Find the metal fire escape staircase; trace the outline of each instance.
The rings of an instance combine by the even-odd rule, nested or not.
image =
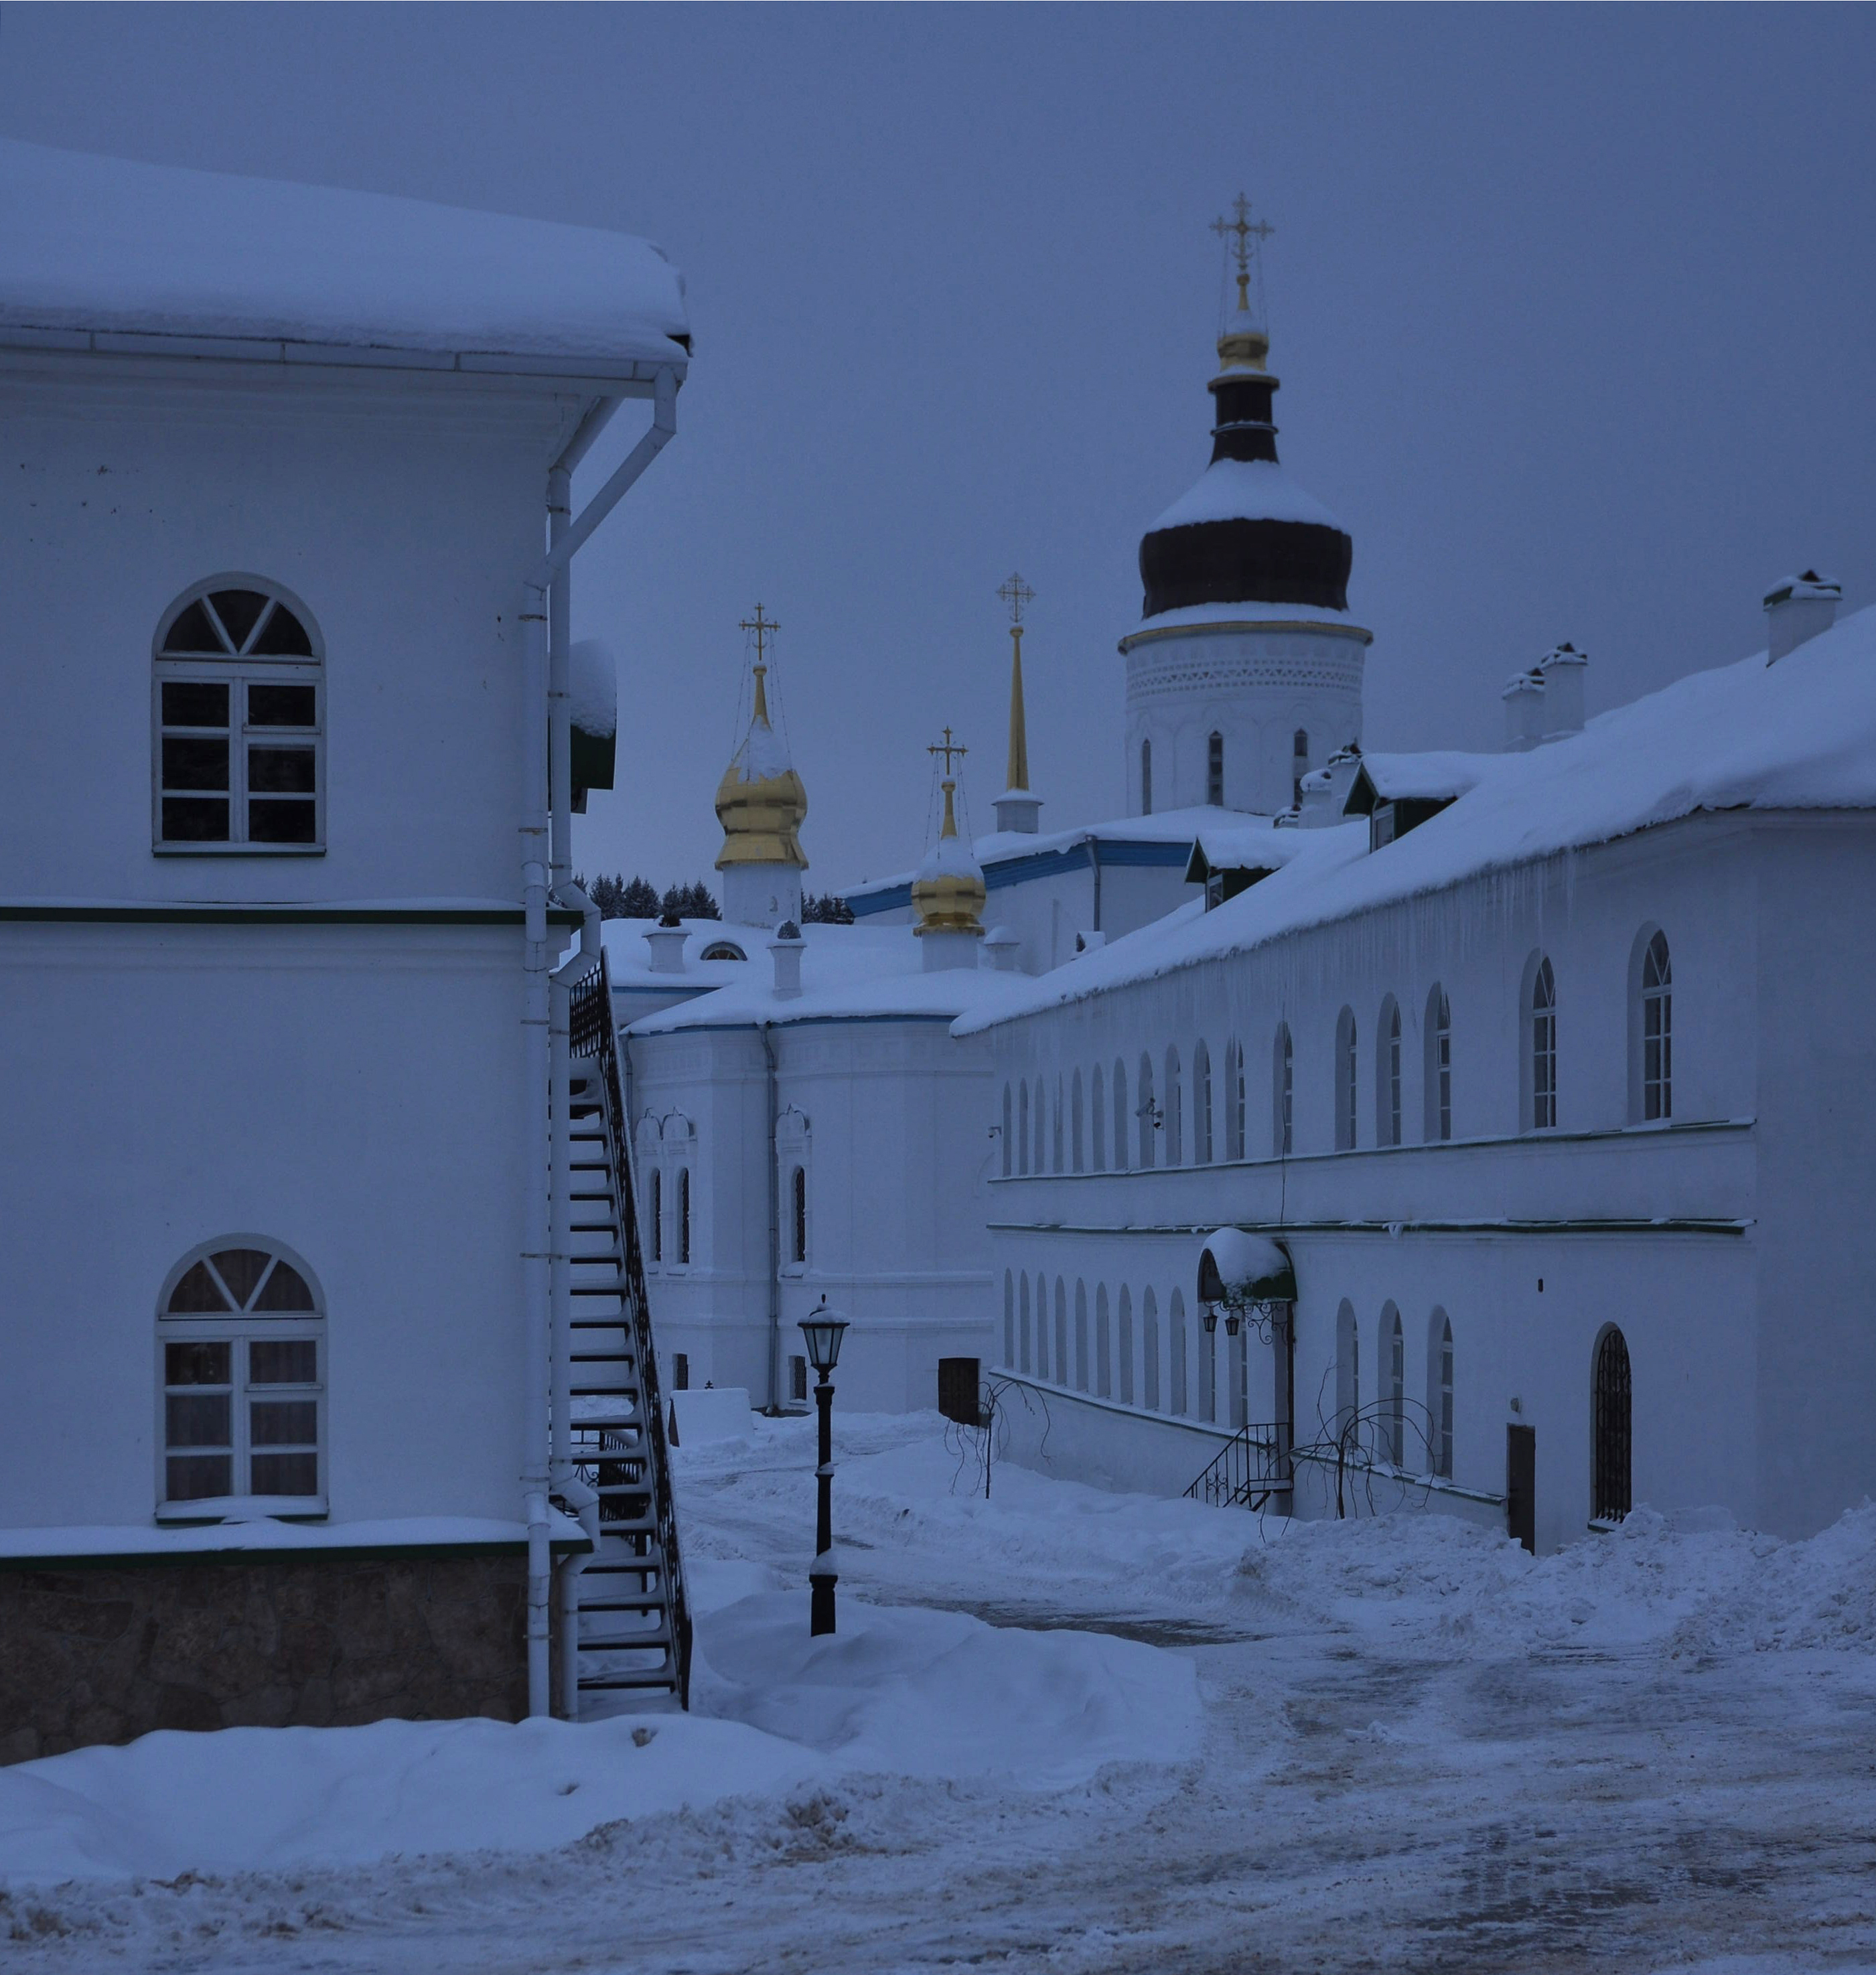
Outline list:
[[[573,1574],[561,1596],[563,1711],[576,1720],[660,1704],[688,1707],[692,1638],[630,1167],[630,1140],[622,1090],[608,978],[603,958],[570,991],[571,1285],[570,1422],[573,1473],[594,1499],[582,1503],[580,1517],[595,1548],[564,1567]]]

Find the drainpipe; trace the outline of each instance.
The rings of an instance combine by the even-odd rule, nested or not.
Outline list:
[[[777,1166],[778,1089],[777,1060],[768,1024],[764,1022],[757,1027],[766,1062],[767,1132],[765,1135],[767,1207],[767,1260],[769,1330],[768,1374],[768,1411],[771,1416],[780,1413],[781,1337],[780,1267],[780,1204]]]
[[[522,735],[524,811],[521,827],[524,913],[524,1067],[527,1093],[527,1144],[550,1151],[550,1174],[558,1174],[550,1104],[554,1092],[547,915],[552,856],[547,783],[550,745],[549,591],[563,581],[570,560],[674,434],[678,374],[669,366],[657,373],[652,426],[577,520],[550,514],[550,548],[525,580],[519,618],[524,640]],[[550,1607],[551,1576],[548,1492],[550,1469],[555,1198],[567,1190],[550,1181],[546,1190],[531,1174],[526,1195],[523,1254],[524,1279],[524,1507],[528,1534],[527,1636],[528,1713],[550,1714]],[[596,411],[583,421],[554,471],[580,456],[599,429]],[[569,1094],[562,1080],[557,1116],[564,1126]]]

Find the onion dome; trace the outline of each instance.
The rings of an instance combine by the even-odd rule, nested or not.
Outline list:
[[[981,938],[984,930],[981,918],[987,895],[983,873],[969,848],[958,836],[954,806],[954,781],[948,777],[941,784],[945,804],[939,839],[918,869],[911,886],[911,898],[915,916],[915,933],[922,935],[929,932],[962,933]]]
[[[765,691],[765,665],[754,665],[754,705],[749,729],[720,782],[714,806],[726,838],[715,863],[719,871],[740,865],[786,865],[803,870],[808,867],[797,834],[808,810],[805,790],[789,758],[787,746],[770,725]]]
[[[1241,304],[1217,344],[1221,368],[1208,385],[1216,404],[1212,462],[1194,487],[1160,516],[1142,541],[1139,560],[1144,589],[1143,617],[1196,606],[1240,603],[1300,606],[1345,611],[1352,539],[1331,512],[1290,479],[1278,462],[1272,403],[1280,381],[1265,370],[1269,338]]]

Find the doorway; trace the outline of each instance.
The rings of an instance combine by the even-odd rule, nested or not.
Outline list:
[[[1535,1552],[1535,1429],[1529,1425],[1513,1424],[1507,1426],[1506,1497],[1508,1535],[1531,1553]]]

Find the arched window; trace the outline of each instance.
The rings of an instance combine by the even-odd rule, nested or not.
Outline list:
[[[1123,1063],[1117,1058],[1113,1065],[1112,1083],[1113,1143],[1113,1168],[1116,1172],[1125,1171],[1128,1165],[1128,1123],[1127,1090]]]
[[[1629,1356],[1621,1331],[1612,1325],[1603,1330],[1595,1349],[1592,1400],[1593,1440],[1592,1519],[1600,1521],[1620,1521],[1631,1507],[1631,1380]]]
[[[1339,1305],[1336,1322],[1336,1431],[1339,1438],[1347,1434],[1359,1415],[1361,1405],[1359,1356],[1359,1328],[1352,1304],[1345,1299]]]
[[[1664,934],[1656,928],[1640,946],[1639,965],[1633,1000],[1635,1012],[1633,1026],[1635,1073],[1631,1081],[1637,1099],[1631,1112],[1641,1122],[1667,1121],[1672,1116],[1672,981],[1671,956]]]
[[[1526,1037],[1529,1065],[1527,1129],[1542,1130],[1556,1128],[1557,1122],[1557,1011],[1554,974],[1549,958],[1539,955],[1530,976]]]
[[[1119,1397],[1122,1404],[1132,1405],[1135,1397],[1133,1314],[1130,1293],[1124,1284],[1119,1291],[1116,1310],[1117,1352],[1119,1361]]]
[[[1398,1310],[1391,1302],[1384,1306],[1381,1326],[1382,1349],[1380,1362],[1385,1382],[1381,1438],[1382,1457],[1398,1468],[1405,1466],[1405,1357],[1403,1327]]]
[[[1098,1064],[1092,1073],[1090,1130],[1093,1170],[1097,1172],[1106,1170],[1107,1160],[1106,1126],[1103,1072]]]
[[[163,1454],[159,1490],[163,1510],[186,1506],[196,1516],[278,1501],[285,1513],[306,1513],[324,1497],[324,1309],[309,1269],[276,1244],[257,1237],[237,1236],[203,1245],[172,1270],[159,1303],[163,1404]]]
[[[704,948],[698,958],[704,961],[746,961],[747,954],[733,942],[726,940],[715,941]]]
[[[1398,1005],[1391,994],[1384,998],[1377,1034],[1376,1070],[1377,1143],[1384,1146],[1398,1146],[1401,1142],[1401,1027]]]
[[[324,652],[304,607],[265,580],[244,576],[212,579],[186,592],[162,618],[153,652],[156,718],[153,738],[154,843],[159,849],[199,852],[214,849],[281,853],[316,851],[324,847]]]
[[[1089,1388],[1089,1336],[1088,1303],[1085,1281],[1078,1280],[1074,1293],[1074,1346],[1075,1382],[1076,1388],[1086,1393]]]
[[[1298,728],[1294,734],[1293,741],[1293,807],[1300,809],[1302,798],[1302,779],[1308,770],[1309,752],[1309,735],[1306,730]]]
[[[1337,1150],[1352,1150],[1357,1144],[1357,1042],[1355,1018],[1352,1009],[1345,1005],[1339,1014],[1336,1030],[1335,1069],[1335,1142]]]
[[[1138,1164],[1142,1169],[1151,1169],[1155,1164],[1155,1130],[1159,1119],[1155,1101],[1152,1067],[1149,1055],[1143,1052],[1139,1060],[1136,1112],[1138,1124]]]
[[[1150,740],[1142,739],[1140,749],[1142,815],[1152,815],[1153,799],[1152,752]]]
[[[1030,1171],[1030,1091],[1027,1081],[1024,1080],[1018,1086],[1018,1136],[1017,1154],[1019,1173],[1027,1175]]]
[[[662,1264],[664,1251],[662,1171],[655,1168],[651,1173],[649,1218],[652,1261]]]
[[[1038,1075],[1033,1086],[1033,1169],[1039,1175],[1047,1171],[1046,1161],[1047,1109],[1046,1086],[1044,1078]]]
[[[1018,1369],[1026,1374],[1032,1369],[1032,1330],[1030,1287],[1027,1273],[1024,1272],[1018,1280],[1019,1342]]]
[[[1280,1024],[1274,1040],[1273,1072],[1273,1155],[1286,1157],[1293,1151],[1293,1052],[1290,1034],[1286,1024]]]
[[[688,1266],[692,1261],[692,1176],[688,1165],[680,1168],[678,1178],[677,1258],[679,1264]]]
[[[1174,1167],[1182,1163],[1184,1151],[1183,1118],[1183,1091],[1181,1062],[1177,1047],[1169,1046],[1165,1057],[1165,1093],[1162,1112],[1165,1165]]]
[[[1054,1358],[1056,1382],[1066,1388],[1070,1382],[1067,1296],[1064,1280],[1058,1276],[1055,1287],[1054,1330]]]
[[[1013,1165],[1012,1130],[1013,1127],[1013,1100],[1010,1085],[1007,1081],[1003,1086],[1001,1137],[1001,1172],[1004,1177],[1011,1176]]]
[[[1095,1371],[1096,1396],[1111,1398],[1113,1393],[1112,1365],[1110,1306],[1106,1285],[1097,1286],[1095,1313]]]
[[[1428,995],[1424,1030],[1424,1140],[1428,1143],[1450,1141],[1452,1134],[1451,1017],[1448,1000],[1442,986],[1436,982]]]
[[[1047,1285],[1046,1278],[1039,1273],[1035,1280],[1036,1358],[1037,1376],[1045,1381],[1050,1378],[1050,1326]]]
[[[1059,1072],[1056,1077],[1051,1120],[1051,1170],[1058,1175],[1063,1171],[1064,1159],[1064,1109],[1063,1080]]]
[[[1169,1411],[1176,1416],[1187,1415],[1190,1404],[1188,1385],[1188,1341],[1182,1293],[1176,1288],[1172,1293],[1168,1309],[1168,1327],[1170,1349],[1171,1394]]]
[[[1071,1097],[1071,1171],[1078,1174],[1084,1172],[1084,1096],[1083,1073],[1078,1066],[1073,1073]]]
[[[1159,1411],[1161,1405],[1161,1357],[1159,1323],[1155,1294],[1149,1287],[1143,1293],[1142,1310],[1144,1405],[1148,1410]]]
[[[1207,747],[1207,775],[1206,800],[1209,805],[1222,807],[1224,803],[1224,744],[1222,734],[1215,731],[1209,735]]]
[[[1453,1475],[1454,1397],[1454,1350],[1451,1325],[1444,1312],[1436,1307],[1431,1319],[1428,1388],[1431,1469],[1435,1476],[1450,1480]]]
[[[1213,1109],[1211,1067],[1208,1051],[1202,1039],[1195,1044],[1192,1072],[1192,1092],[1194,1106],[1193,1157],[1194,1164],[1211,1164],[1214,1155]]]
[[[1207,1333],[1201,1323],[1195,1329],[1193,1343],[1196,1361],[1195,1416],[1204,1421],[1214,1423],[1217,1417],[1216,1383],[1217,1348],[1220,1337],[1225,1334],[1221,1329]]]
[[[795,1264],[804,1264],[807,1260],[808,1229],[807,1181],[804,1165],[797,1165],[793,1168],[790,1181],[791,1218],[791,1259]]]
[[[1234,1038],[1227,1043],[1225,1057],[1226,1137],[1226,1158],[1234,1162],[1246,1157],[1247,1125],[1247,1092],[1244,1054],[1242,1043]]]
[[[1003,1361],[1005,1365],[1014,1367],[1017,1363],[1017,1345],[1016,1328],[1016,1296],[1014,1274],[1007,1269],[1004,1277],[1004,1346]]]

